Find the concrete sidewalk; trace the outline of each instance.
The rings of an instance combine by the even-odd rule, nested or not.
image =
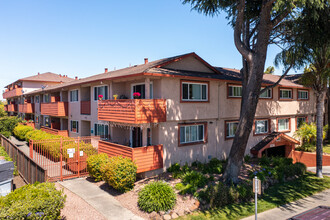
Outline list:
[[[288,219],[296,215],[316,207],[321,205],[325,206],[329,206],[330,204],[330,189],[329,189],[322,192],[303,199],[298,200],[295,202],[290,203],[261,213],[258,213],[258,219],[261,220],[283,220]],[[255,216],[254,215],[243,219],[244,220],[254,220]]]
[[[76,178],[78,179],[73,179],[64,181],[58,183],[60,184],[86,201],[90,205],[103,215],[108,219],[115,220],[140,220],[144,219],[135,215],[129,210],[123,207],[115,198],[92,183],[88,182],[86,179],[80,178]]]
[[[328,176],[330,176],[330,166],[323,166],[322,169],[322,174]],[[316,173],[316,167],[308,167],[307,170],[311,172]]]

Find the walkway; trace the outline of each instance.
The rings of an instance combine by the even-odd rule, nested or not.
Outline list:
[[[101,189],[96,185],[87,181],[86,179],[80,178],[75,179],[67,180],[58,183],[62,185],[62,186],[84,199],[85,201],[108,219],[115,220],[142,220],[142,218],[133,214],[131,211],[123,207],[115,198],[105,191]]]
[[[330,166],[323,166],[322,169],[322,174],[328,176],[330,176]],[[316,167],[308,167],[307,170],[311,172],[316,173]]]
[[[329,189],[320,193],[298,200],[295,202],[290,203],[277,208],[266,211],[258,214],[258,219],[261,220],[283,220],[288,219],[296,215],[321,205],[324,206],[330,206],[330,189]],[[254,215],[243,219],[244,220],[254,220],[255,216]]]

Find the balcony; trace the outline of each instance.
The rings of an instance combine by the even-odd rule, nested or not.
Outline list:
[[[60,130],[47,127],[43,126],[42,125],[40,130],[44,131],[50,134],[59,135],[65,137],[69,137],[68,132],[68,130]]]
[[[66,102],[53,102],[49,103],[41,103],[41,113],[42,115],[57,116],[57,117],[64,116],[68,116],[68,103]]]
[[[27,103],[23,104],[19,104],[19,105],[18,109],[20,113],[34,113],[35,107],[34,109],[34,104],[32,103]]]
[[[8,112],[8,105],[4,105],[4,111]]]
[[[84,115],[90,115],[91,113],[91,101],[81,101],[81,114]]]
[[[99,141],[98,150],[99,153],[106,153],[109,157],[122,155],[121,156],[129,158],[136,162],[137,168],[137,173],[141,173],[162,168],[163,168],[163,145],[157,145],[141,147],[133,148],[126,146],[105,141]]]
[[[22,92],[22,88],[17,88],[13,89],[9,91],[4,92],[3,94],[3,98],[6,99],[13,97],[19,96],[23,94]]]
[[[113,122],[135,124],[151,123],[166,122],[166,99],[122,99],[120,100],[107,100],[99,101],[98,108],[98,120],[109,121]]]
[[[18,105],[16,104],[9,104],[5,106],[8,106],[4,109],[8,109],[5,111],[10,112],[17,112],[18,110]]]

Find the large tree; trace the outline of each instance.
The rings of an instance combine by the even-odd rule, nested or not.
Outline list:
[[[322,177],[323,133],[324,102],[329,84],[330,70],[330,6],[328,1],[324,1],[324,5],[315,5],[307,3],[305,8],[297,13],[297,15],[291,19],[285,22],[286,23],[281,30],[284,36],[282,39],[285,43],[285,48],[277,57],[279,61],[287,65],[289,59],[290,64],[294,59],[294,67],[299,68],[303,65],[309,65],[305,69],[300,81],[305,85],[312,88],[316,97],[316,123],[317,127],[316,146],[316,156],[317,166],[316,173],[318,177]]]
[[[222,11],[226,12],[234,29],[234,42],[237,49],[242,56],[243,67],[241,71],[242,77],[242,96],[239,122],[237,128],[229,156],[228,161],[224,175],[225,181],[237,183],[239,172],[241,167],[249,136],[251,132],[259,98],[264,71],[268,46],[272,39],[277,37],[277,31],[283,21],[289,17],[294,8],[302,7],[307,1],[313,4],[320,4],[321,0],[183,0],[184,4],[188,3],[192,5],[192,8],[203,14],[212,16],[217,15]],[[284,75],[289,71],[290,65]]]

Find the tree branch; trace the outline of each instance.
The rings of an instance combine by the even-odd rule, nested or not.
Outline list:
[[[273,26],[274,27],[278,25],[283,19],[289,15],[292,9],[293,8],[287,8],[287,9],[283,11],[283,12],[279,14],[271,21]]]
[[[252,51],[243,43],[241,38],[242,32],[242,27],[244,19],[244,12],[245,4],[245,0],[240,0],[240,3],[238,4],[237,17],[234,32],[234,39],[235,45],[237,49],[245,59],[249,62],[251,62],[252,58]]]
[[[279,78],[277,82],[269,86],[267,86],[260,91],[260,95],[261,94],[267,90],[273,88],[278,85],[283,78],[287,75],[289,71],[293,66],[292,63],[286,70],[283,75]]]

